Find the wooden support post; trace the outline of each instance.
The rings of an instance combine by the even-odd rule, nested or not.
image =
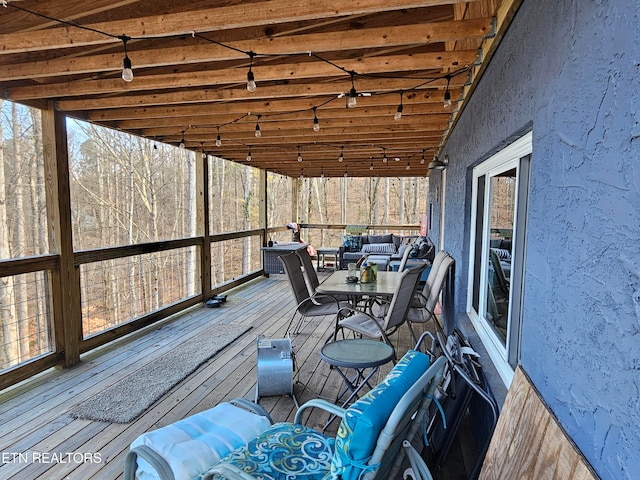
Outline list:
[[[204,239],[200,255],[201,285],[203,296],[205,300],[210,296],[212,287],[211,282],[211,249],[209,219],[209,163],[208,159],[203,150],[202,155],[196,155],[196,234]]]
[[[47,109],[42,111],[43,150],[45,174],[49,245],[51,253],[59,254],[59,270],[55,271],[52,280],[52,296],[54,317],[53,321],[54,339],[56,351],[64,350],[64,366],[68,367],[80,362],[80,343],[82,339],[82,318],[80,294],[80,281],[79,268],[75,267],[73,250],[69,174],[69,166],[66,123],[66,117],[55,110],[51,101]]]
[[[299,206],[300,186],[300,182],[298,178],[292,177],[291,178],[292,201],[291,210],[291,220],[297,222],[298,222],[299,218]]]
[[[261,168],[259,171],[259,227],[262,231],[261,237],[261,242],[262,246],[266,246],[268,240],[267,229],[268,225],[267,212],[267,201],[268,203],[267,194],[267,171]]]

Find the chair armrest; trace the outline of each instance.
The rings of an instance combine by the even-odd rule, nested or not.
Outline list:
[[[304,410],[310,408],[320,408],[333,415],[344,417],[346,409],[338,406],[323,399],[312,399],[301,406],[296,413],[294,420],[294,423],[301,424],[302,415]]]
[[[274,423],[268,412],[264,408],[258,404],[250,401],[242,397],[238,397],[228,401],[231,404],[245,409],[257,415],[266,417],[272,425]]]

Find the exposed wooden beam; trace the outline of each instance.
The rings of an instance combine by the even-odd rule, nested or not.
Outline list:
[[[298,0],[293,9],[290,0],[273,0],[253,3],[249,6],[241,4],[221,7],[127,19],[85,25],[94,31],[64,26],[35,32],[15,33],[0,36],[0,54],[66,48],[87,45],[118,43],[119,39],[104,35],[95,31],[104,32],[115,36],[124,34],[134,38],[161,37],[190,34],[194,32],[206,32],[291,22],[303,20],[315,20],[362,14],[372,14],[387,11],[400,10],[450,4],[456,4],[457,0],[360,0],[338,3],[329,1],[305,0]]]
[[[210,87],[232,84],[245,84],[247,69],[234,68],[188,73],[140,76],[135,78],[134,82],[126,83],[121,78],[106,80],[74,81],[61,83],[37,85],[11,88],[7,90],[7,98],[16,101],[44,98],[58,98],[100,94],[102,92],[121,93],[199,87]],[[347,74],[339,69],[323,62],[299,63],[263,67],[253,69],[259,82],[310,79],[317,77],[324,80],[332,78],[348,78]],[[407,90],[426,81],[424,79],[382,79],[378,81],[382,84],[394,82],[394,86],[389,86],[388,89],[400,89]],[[433,81],[422,88],[443,88],[447,81],[434,76]],[[374,66],[384,62],[368,61],[362,68],[380,70]],[[424,68],[442,68],[437,65],[424,64]],[[440,54],[430,54],[435,60]],[[451,55],[456,58],[455,63],[461,57],[457,55]],[[361,73],[370,73],[362,69]],[[350,66],[356,62],[349,62]]]
[[[481,37],[485,35],[490,27],[490,18],[465,21],[432,23],[328,33],[303,35],[291,37],[265,38],[228,43],[229,48],[214,44],[196,45],[186,45],[178,47],[135,51],[129,54],[136,69],[164,66],[173,66],[196,63],[236,60],[244,60],[248,57],[242,52],[253,51],[263,55],[288,55],[305,54],[311,51],[318,53],[375,48],[394,45],[403,47],[444,41],[452,38]],[[74,58],[63,58],[19,64],[14,63],[5,65],[0,73],[0,78],[6,80],[53,77],[101,72],[116,72],[122,69],[122,52]],[[113,89],[109,83],[89,82],[95,88]],[[122,89],[122,81],[118,78],[115,88]],[[59,95],[52,94],[43,96],[54,97]],[[21,95],[13,97],[21,100]],[[136,88],[134,84],[128,88]],[[107,82],[115,80],[102,80]]]
[[[394,105],[384,105],[347,109],[342,105],[336,108],[327,108],[328,106],[318,108],[317,113],[321,126],[326,118],[353,118],[377,116],[391,118],[396,113],[397,99]],[[125,130],[138,130],[142,132],[147,128],[184,127],[184,120],[183,115],[173,115],[157,118],[153,117],[145,118],[143,114],[133,119],[118,121],[116,127]],[[227,113],[213,112],[208,108],[204,111],[193,111],[188,123],[193,126],[207,125],[213,127],[232,122],[237,119],[239,111]],[[305,107],[304,111],[295,108],[290,111],[277,111],[277,115],[269,115],[269,111],[263,110],[263,116],[260,121],[262,125],[272,122],[294,121],[311,122],[313,118],[313,113],[310,107]],[[417,103],[404,105],[403,118],[415,116],[422,116],[445,113],[443,107],[434,103]],[[227,106],[236,104],[224,104]]]
[[[289,112],[311,109],[319,103],[320,97],[317,98],[294,98],[279,100],[251,100],[244,102],[210,103],[170,106],[134,107],[89,111],[86,117],[89,121],[100,122],[116,122],[128,120],[147,119],[165,119],[170,117],[179,121],[180,126],[191,123],[182,117],[213,115],[224,113],[233,115],[237,117],[248,112],[259,112],[263,114]],[[426,98],[418,95],[405,95],[405,108],[407,109],[413,106],[423,113],[440,113],[444,111],[439,99]],[[364,97],[357,110],[385,106],[391,106],[395,109],[398,103],[398,95],[382,94],[375,97],[375,104]],[[333,110],[341,110],[346,111],[344,103],[335,101],[327,104],[318,111]],[[217,120],[215,124],[226,123]],[[325,100],[331,99],[328,95]]]

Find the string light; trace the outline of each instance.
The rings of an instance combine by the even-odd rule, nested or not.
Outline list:
[[[298,149],[297,160],[298,162],[302,162],[303,160],[302,155],[301,157],[300,146],[298,146],[297,149]]]
[[[341,146],[341,150],[340,154],[338,158],[338,160],[341,164],[344,160],[344,146]]]
[[[220,132],[220,128],[218,125],[217,130],[217,134],[216,141],[215,143],[216,147],[220,147],[222,145]]]
[[[131,38],[125,35],[122,35],[118,38],[122,40],[124,48],[124,53],[125,55],[123,61],[122,79],[126,82],[130,82],[133,80],[134,76],[132,69],[132,63],[127,53],[127,43]]]
[[[410,163],[410,159],[407,163],[406,168],[405,166],[406,170],[410,170],[411,166]]]
[[[322,166],[321,168],[321,178],[324,178],[325,176]]]
[[[262,115],[257,115],[257,118],[255,130],[255,137],[260,138],[261,136],[261,131],[259,123],[261,116]]]
[[[370,165],[369,170],[372,171],[374,170],[374,166],[372,157],[370,157]]]
[[[447,109],[451,108],[452,104],[451,98],[451,94],[449,90],[449,87],[451,76],[449,75],[446,76],[447,80],[447,84],[446,89],[444,95],[444,108]]]
[[[387,149],[383,148],[383,157],[382,162],[386,164],[388,161],[388,159],[386,154],[386,150]]]
[[[422,150],[422,154],[420,162],[421,165],[424,165],[425,162],[424,149]]]
[[[401,89],[400,94],[400,103],[397,108],[397,110],[394,116],[394,121],[398,121],[401,119],[403,110],[403,92]]]
[[[184,129],[181,133],[181,140],[179,144],[179,148],[182,149],[186,148],[185,147],[185,143],[184,132],[185,132]]]
[[[313,109],[314,114],[313,125],[313,129],[316,133],[317,132],[320,130],[320,126],[318,118],[316,113],[317,107],[314,106]]]
[[[256,91],[257,86],[256,84],[254,75],[252,71],[252,66],[253,58],[256,54],[252,51],[248,53],[248,54],[250,58],[250,65],[249,70],[247,74],[247,90],[252,93]]]
[[[350,74],[352,86],[348,95],[347,108],[352,108],[356,107],[357,103],[357,92],[355,88],[354,82],[355,72],[351,70]]]
[[[249,150],[246,158],[247,162],[251,162],[252,160],[251,150],[251,146],[249,146]]]

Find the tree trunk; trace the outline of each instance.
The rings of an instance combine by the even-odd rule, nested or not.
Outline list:
[[[18,114],[17,104],[12,103],[12,113],[14,156],[14,163],[16,167],[15,184],[15,199],[16,217],[14,237],[15,243],[12,249],[13,257],[20,258],[25,256],[24,248],[26,243],[25,221],[28,216],[28,212],[24,202],[26,195],[24,183],[24,175],[25,167],[22,152],[22,143],[21,120]],[[20,361],[30,357],[30,346],[29,341],[30,335],[27,284],[23,276],[23,281],[19,281],[15,287],[16,320],[17,318],[20,343]]]
[[[14,364],[19,360],[19,333],[16,322],[14,287],[14,276],[0,277],[0,319],[2,326],[0,345],[0,367],[4,368]],[[7,201],[5,174],[5,160],[4,155],[5,147],[2,122],[0,119],[0,171],[0,258],[4,259],[11,258],[10,245],[10,234],[8,226]],[[0,110],[4,101],[0,99]]]

